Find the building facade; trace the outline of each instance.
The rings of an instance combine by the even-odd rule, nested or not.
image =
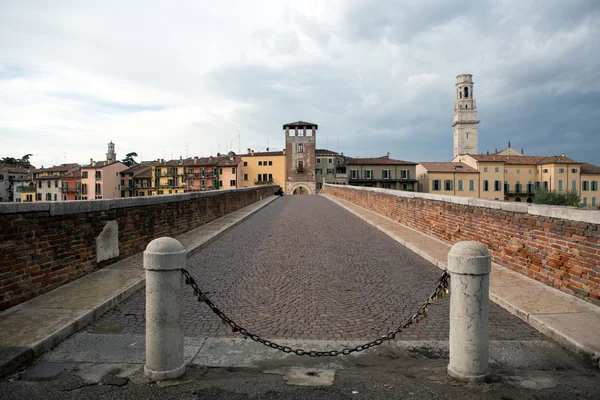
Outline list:
[[[230,155],[219,157],[217,164],[219,181],[219,189],[234,189],[238,187],[242,187],[242,170],[239,165],[242,164],[242,158],[232,153],[228,154]]]
[[[286,184],[286,160],[285,151],[276,151],[256,152],[252,149],[248,149],[248,153],[241,156],[241,177],[242,187],[246,187],[264,184],[273,184],[278,185],[285,190]]]
[[[417,189],[416,170],[417,163],[403,160],[390,159],[389,156],[378,158],[354,158],[347,160],[348,178],[349,185],[358,186],[375,187],[399,190],[414,191]]]
[[[325,149],[316,149],[316,165],[315,172],[316,188],[317,192],[321,190],[323,184],[326,183],[330,184],[347,185],[348,183],[348,176],[346,162],[347,157],[336,152]]]
[[[478,125],[480,121],[477,118],[477,106],[474,97],[473,87],[474,83],[471,74],[464,74],[456,76],[456,99],[454,107],[454,116],[452,125],[453,129],[454,157],[463,154],[478,154]]]
[[[295,122],[283,125],[283,130],[285,131],[286,147],[285,153],[286,157],[286,185],[284,189],[286,194],[316,194],[315,167],[316,169],[316,131],[319,129],[317,124],[301,121]]]
[[[80,169],[79,164],[62,164],[58,166],[54,166],[49,168],[43,168],[32,170],[32,177],[36,190],[34,201],[64,201],[63,193],[62,189],[63,185],[63,178]],[[25,199],[28,199],[27,194],[25,194]],[[23,196],[21,196],[21,201],[23,201]]]
[[[18,201],[15,199],[20,199],[20,194],[15,195],[15,180],[20,179],[26,178],[28,175],[28,171],[23,168],[12,166],[0,165],[0,202],[9,202]]]
[[[466,197],[473,197],[478,198],[480,189],[479,184],[479,172],[475,169],[463,163],[443,162],[421,162],[416,167],[416,172],[418,180],[418,192],[433,193]]]

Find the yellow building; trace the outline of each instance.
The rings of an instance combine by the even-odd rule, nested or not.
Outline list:
[[[242,177],[242,183],[243,187],[253,186],[263,184],[274,184],[284,188],[286,187],[286,162],[285,151],[258,152],[248,149],[248,154],[241,155]]]
[[[416,169],[416,173],[418,181],[418,191],[422,192],[469,197],[480,197],[479,172],[475,169],[463,163],[455,162],[422,162],[417,165]]]
[[[581,190],[581,198],[583,205],[589,207],[600,208],[600,193],[599,189],[600,181],[600,167],[587,163],[582,163],[580,168]]]
[[[184,193],[186,186],[186,178],[183,159],[175,160],[163,161],[152,167],[152,190],[150,191],[151,195],[175,194],[180,193]]]

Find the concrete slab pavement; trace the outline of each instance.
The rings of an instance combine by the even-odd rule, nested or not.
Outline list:
[[[0,313],[0,377],[24,364],[29,362],[35,357],[61,342],[67,337],[76,332],[114,306],[145,286],[145,272],[143,268],[142,253],[138,253],[61,287]],[[176,237],[188,250],[188,258],[229,229],[235,226],[272,201],[276,200],[280,196],[271,196],[188,232]]]
[[[590,360],[600,369],[600,308],[496,264],[494,264],[490,278],[490,299],[511,313],[515,315],[558,343],[573,352]],[[368,223],[384,232],[425,259],[443,269],[447,267],[447,256],[452,244],[447,243],[342,199],[330,195],[320,194],[351,212]]]

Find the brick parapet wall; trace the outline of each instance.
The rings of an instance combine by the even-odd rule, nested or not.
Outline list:
[[[151,240],[164,236],[176,236],[237,210],[273,194],[277,186],[265,186],[160,196],[119,199],[63,202],[45,202],[0,204],[0,311],[49,291],[105,266],[144,250]],[[98,263],[96,255],[96,239],[109,221],[118,221],[119,257]]]
[[[452,244],[466,240],[475,240],[488,246],[494,262],[600,306],[600,211],[523,203],[507,202],[372,188],[340,186],[326,184],[321,192],[341,198]]]

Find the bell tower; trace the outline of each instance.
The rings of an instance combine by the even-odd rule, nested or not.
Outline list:
[[[116,157],[115,148],[115,144],[111,141],[108,145],[108,150],[106,156],[107,162],[109,162],[109,163],[117,161]]]
[[[454,109],[454,116],[452,125],[453,131],[454,157],[461,154],[478,154],[478,125],[480,121],[477,118],[477,105],[474,99],[472,74],[463,74],[456,77],[456,99]]]

